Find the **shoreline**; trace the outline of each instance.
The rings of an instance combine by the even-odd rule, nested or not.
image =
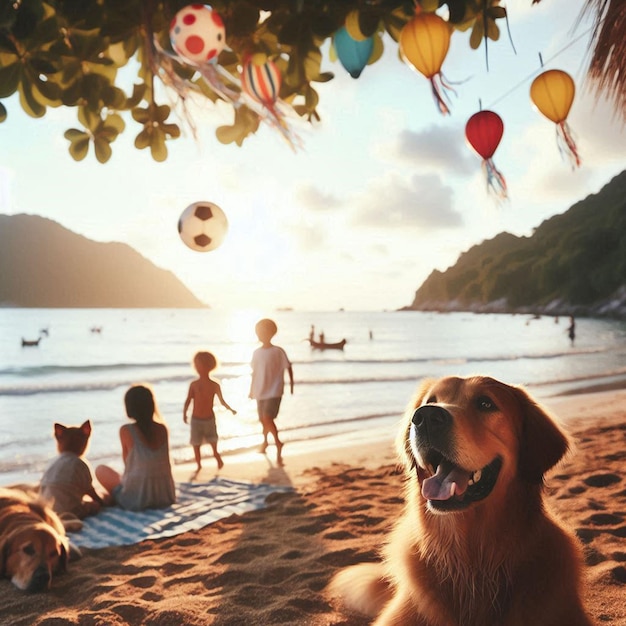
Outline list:
[[[315,439],[300,440],[284,443],[285,468],[280,469],[275,462],[275,447],[271,443],[266,454],[259,453],[256,446],[247,450],[221,451],[226,466],[219,472],[215,469],[213,456],[204,456],[202,471],[197,474],[193,460],[172,465],[176,480],[186,482],[200,482],[218,476],[253,482],[267,482],[265,474],[279,480],[279,484],[286,484],[282,474],[291,466],[299,473],[308,466],[326,465],[336,462],[345,461],[345,449],[350,450],[356,460],[368,467],[373,463],[369,460],[382,454],[385,462],[395,462],[394,444],[396,433],[383,427],[356,432],[325,435]],[[577,411],[576,407],[568,406],[570,402],[586,402],[600,410],[600,406],[611,394],[615,394],[626,404],[626,378],[602,384],[592,384],[590,379],[585,379],[576,387],[564,390],[553,395],[541,396],[533,386],[526,387],[540,403],[548,408],[559,418],[559,412],[570,414]],[[587,410],[584,417],[594,417]],[[401,416],[389,420],[399,422]],[[568,417],[567,422],[575,418]]]
[[[376,432],[369,431],[358,436],[343,434],[319,439],[285,444],[283,449],[284,467],[278,467],[275,461],[275,447],[271,443],[266,454],[255,451],[233,454],[222,454],[226,463],[219,472],[214,465],[215,461],[211,456],[203,458],[203,469],[197,474],[194,462],[176,465],[173,469],[176,482],[205,482],[217,476],[250,482],[266,482],[279,485],[295,485],[309,483],[311,472],[324,467],[345,463],[371,469],[385,465],[394,465],[397,461],[395,447],[396,428],[390,432],[379,428]],[[540,404],[546,407],[567,432],[575,428],[583,428],[597,421],[616,419],[622,414],[626,422],[626,384],[620,381],[612,384],[599,386],[589,385],[570,392],[539,399]]]
[[[285,467],[277,467],[273,461],[275,449],[270,445],[268,458],[255,451],[229,459],[219,475],[236,480],[270,482],[294,487],[287,492],[269,495],[266,508],[233,515],[201,528],[168,538],[144,541],[134,545],[97,549],[83,549],[83,558],[70,564],[67,573],[56,578],[49,593],[23,594],[6,580],[0,581],[4,604],[0,623],[15,626],[71,625],[104,623],[119,626],[150,626],[176,624],[195,626],[285,625],[312,626],[367,626],[372,620],[343,613],[325,589],[334,572],[350,564],[378,559],[378,552],[403,507],[403,476],[397,466],[393,444],[395,431],[372,441],[365,432],[361,440],[337,441],[321,450],[298,445],[285,446]],[[586,563],[584,592],[593,623],[626,626],[626,479],[623,468],[626,463],[626,389],[621,389],[547,398],[541,402],[569,432],[573,443],[571,452],[546,477],[546,505],[575,531],[582,545]],[[209,460],[194,481],[205,482],[217,475]],[[196,467],[191,464],[175,468],[177,480],[188,480]]]

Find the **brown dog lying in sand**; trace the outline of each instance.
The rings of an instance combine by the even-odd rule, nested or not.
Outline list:
[[[20,490],[0,488],[0,576],[11,580],[14,585],[20,589],[31,592],[40,592],[49,588],[54,574],[65,570],[70,556],[70,546],[62,523],[54,511],[42,502]],[[78,552],[72,556],[79,556]]]
[[[568,448],[568,439],[552,419],[525,391],[487,377],[449,378],[423,381],[398,437],[398,448],[406,469],[406,504],[384,551],[384,562],[356,565],[339,572],[330,584],[331,593],[342,597],[346,608],[375,617],[374,626],[590,626],[592,622],[584,610],[579,591],[582,565],[579,546],[573,535],[545,510],[542,494],[544,474],[562,458]]]

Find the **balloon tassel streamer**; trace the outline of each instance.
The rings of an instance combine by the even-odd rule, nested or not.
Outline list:
[[[482,165],[483,170],[487,183],[487,189],[495,194],[498,199],[505,200],[508,198],[506,180],[500,171],[496,168],[495,164],[491,158],[483,160]]]
[[[572,169],[581,165],[581,159],[570,128],[566,121],[562,121],[556,125],[556,131],[557,143],[561,155],[567,157],[570,161],[572,165]]]
[[[448,105],[450,104],[451,100],[449,96],[450,92],[457,96],[457,92],[445,78],[441,72],[439,72],[433,76],[430,80],[433,98],[441,114],[444,115],[450,114],[450,109]]]

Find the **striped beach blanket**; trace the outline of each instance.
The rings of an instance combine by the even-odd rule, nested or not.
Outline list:
[[[292,491],[291,487],[242,482],[218,477],[207,483],[177,483],[177,502],[170,507],[163,509],[154,509],[137,512],[126,511],[118,507],[109,507],[102,509],[96,516],[85,518],[83,527],[79,532],[71,533],[70,540],[79,547],[98,548],[135,544],[144,540],[170,537],[189,531],[198,529],[234,514],[240,514],[265,507],[267,496],[275,492]]]

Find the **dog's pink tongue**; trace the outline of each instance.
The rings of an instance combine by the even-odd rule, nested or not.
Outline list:
[[[470,474],[461,469],[449,462],[443,461],[438,467],[435,475],[424,480],[422,484],[422,493],[423,497],[429,500],[447,500],[451,498],[455,495],[462,495],[467,489]]]

